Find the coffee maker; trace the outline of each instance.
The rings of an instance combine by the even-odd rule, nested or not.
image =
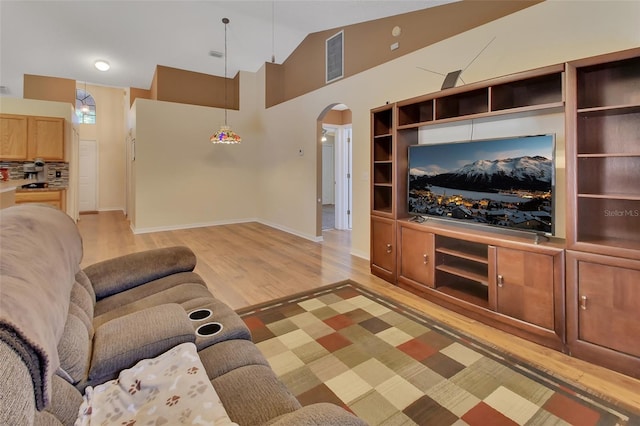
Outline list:
[[[47,174],[46,165],[42,158],[35,158],[33,163],[26,163],[23,165],[24,179],[34,180],[38,182],[46,182],[47,178]]]

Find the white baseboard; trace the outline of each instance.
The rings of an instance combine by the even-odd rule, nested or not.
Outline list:
[[[222,221],[218,221],[198,223],[187,224],[181,225],[175,225],[155,227],[139,228],[135,228],[131,224],[131,229],[134,234],[140,234],[156,232],[170,231],[184,229],[188,229],[212,226],[227,225],[232,224],[254,222],[260,222],[254,218],[245,219]]]
[[[293,229],[277,224],[266,221],[260,219],[256,219],[257,222],[262,224],[288,233],[314,242],[322,242],[323,240],[322,236],[313,236],[306,234],[301,233]]]
[[[208,222],[179,225],[161,226],[157,227],[135,228],[132,224],[130,227],[134,234],[139,234],[186,229],[233,224],[242,223],[256,222],[308,240],[315,242],[322,242],[323,240],[322,236],[317,237],[302,233],[288,227],[255,218],[248,218],[244,219]]]
[[[357,250],[351,250],[350,253],[352,255],[361,258],[365,260],[370,261],[370,254],[368,253],[361,252]]]

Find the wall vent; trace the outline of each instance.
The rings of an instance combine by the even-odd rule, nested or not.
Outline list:
[[[339,32],[326,40],[326,84],[344,77],[344,68],[343,64],[344,60],[344,31]]]

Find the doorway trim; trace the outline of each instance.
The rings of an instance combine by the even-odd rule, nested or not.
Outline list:
[[[323,123],[325,117],[335,106],[343,104],[337,103],[332,103],[323,110],[318,117],[316,124],[316,218],[316,236],[318,241],[322,241],[322,197],[323,193],[322,189],[323,180],[322,149],[322,133],[323,127],[330,127],[336,129],[336,135],[334,149],[334,171],[336,186],[336,210],[338,206],[339,187],[345,188],[347,186],[341,182],[346,178],[346,173],[342,172],[342,168],[338,169],[339,165],[349,161],[348,173],[352,173],[350,169],[351,157],[344,158],[347,152],[351,152],[351,124],[343,125]],[[341,147],[345,145],[349,147],[347,151]],[[345,138],[348,136],[343,136],[348,132],[349,142]],[[348,218],[345,222],[351,225],[350,221]],[[338,176],[338,173],[345,174],[345,176]],[[348,201],[347,208],[350,208]],[[349,191],[348,196],[352,196]],[[350,175],[349,182],[352,180]],[[335,224],[338,225],[338,219]],[[351,229],[350,225],[347,229]],[[343,143],[340,143],[341,138]]]

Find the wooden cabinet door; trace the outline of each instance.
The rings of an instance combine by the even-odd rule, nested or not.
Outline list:
[[[590,343],[636,357],[640,357],[640,262],[594,255],[581,259],[576,260],[571,271],[572,284],[577,284],[573,298],[568,301],[574,307],[573,312],[577,312],[577,327],[569,331],[572,339]]]
[[[435,270],[434,259],[434,234],[429,232],[418,230],[400,225],[400,233],[399,237],[400,251],[399,275],[410,280],[432,288],[434,287],[434,274]]]
[[[39,157],[49,161],[64,161],[64,119],[53,117],[29,117],[28,122],[29,123],[28,136],[29,144],[28,155],[30,159]]]
[[[501,313],[553,331],[555,323],[554,318],[555,311],[554,292],[554,258],[550,255],[506,248],[498,247],[496,257],[497,310]]]
[[[395,243],[395,221],[391,219],[381,218],[382,217],[371,216],[371,268],[373,273],[388,281],[395,283],[396,250]]]
[[[28,130],[27,117],[18,115],[2,114],[0,117],[0,159],[5,161],[18,160],[26,160],[28,155],[27,144],[27,136]]]
[[[31,203],[49,204],[59,209],[64,211],[66,206],[64,205],[65,199],[64,192],[60,190],[45,191],[34,191],[16,192],[15,201],[16,204]]]

